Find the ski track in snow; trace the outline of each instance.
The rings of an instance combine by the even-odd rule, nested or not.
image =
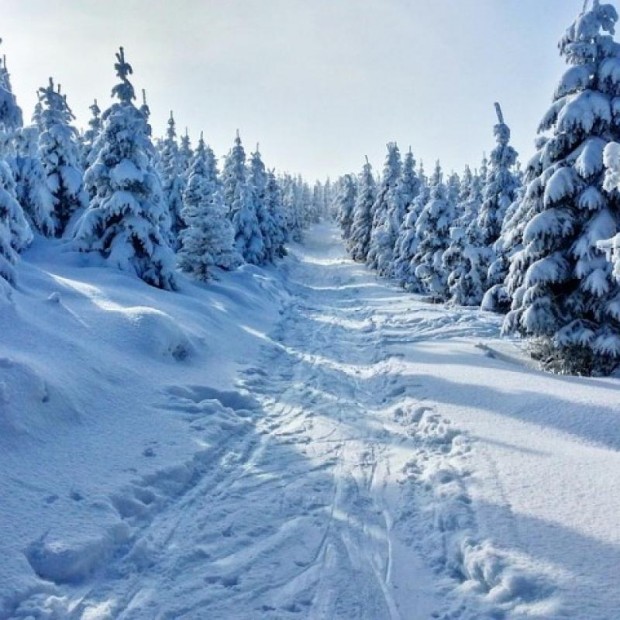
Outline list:
[[[92,548],[58,552],[35,540],[26,554],[35,572],[52,583],[51,588],[16,604],[14,617],[139,620],[184,618],[285,619],[292,618],[389,620],[562,617],[553,579],[515,550],[501,548],[479,533],[475,503],[470,494],[474,440],[447,420],[422,377],[418,383],[398,371],[403,360],[395,345],[426,342],[430,339],[497,334],[496,318],[481,323],[480,316],[461,311],[405,313],[404,295],[343,257],[343,249],[320,228],[300,254],[286,262],[291,299],[275,332],[264,336],[263,357],[245,370],[236,391],[220,392],[202,385],[168,386],[161,392],[161,406],[186,419],[201,449],[192,462],[160,472],[119,491],[112,500],[125,525],[105,565],[83,583],[72,583],[71,574]]]

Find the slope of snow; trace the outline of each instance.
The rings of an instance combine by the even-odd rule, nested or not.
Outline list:
[[[14,305],[1,307],[0,399],[0,617],[101,619],[204,618],[358,618],[379,619],[585,618],[599,620],[620,617],[620,595],[616,582],[620,558],[620,383],[618,378],[590,379],[550,376],[537,371],[514,342],[498,339],[500,317],[470,309],[446,309],[396,289],[347,259],[334,228],[320,224],[278,269],[244,268],[202,288],[186,282],[180,293],[160,292],[113,270],[79,266],[76,256],[37,246],[21,265]]]

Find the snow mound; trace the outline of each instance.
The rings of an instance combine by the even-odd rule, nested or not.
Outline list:
[[[52,394],[56,394],[54,401],[58,398],[57,390],[50,384],[45,375],[28,362],[11,357],[0,357],[0,436],[6,439],[13,435],[23,435],[30,434],[37,428],[42,428],[54,421],[76,421],[79,417],[75,408],[71,404],[70,398],[65,394],[60,395],[64,403],[63,407],[48,406],[52,398]]]
[[[35,573],[42,579],[59,584],[75,584],[87,579],[96,569],[105,564],[119,545],[128,541],[129,529],[124,523],[119,523],[100,536],[84,539],[71,540],[67,539],[47,539],[47,533],[40,539],[32,543],[26,550],[26,556]]]
[[[186,360],[194,354],[195,347],[190,338],[181,327],[170,315],[151,307],[139,307],[126,308],[122,310],[126,323],[126,335],[128,340],[137,351],[150,358],[171,359],[178,362]]]

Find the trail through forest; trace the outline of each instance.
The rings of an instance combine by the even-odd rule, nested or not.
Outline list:
[[[612,576],[620,558],[610,520],[618,499],[605,493],[618,465],[618,447],[604,428],[617,424],[613,403],[618,387],[612,378],[598,383],[552,377],[528,368],[514,345],[498,340],[499,317],[479,311],[436,306],[402,292],[346,258],[336,229],[328,224],[313,228],[284,264],[284,283],[290,295],[275,329],[267,334],[245,327],[263,342],[259,358],[248,361],[235,390],[220,391],[207,384],[163,386],[160,406],[186,421],[202,449],[190,468],[167,468],[126,488],[113,500],[129,531],[105,567],[80,584],[64,584],[56,565],[47,576],[69,595],[64,617],[138,619],[171,618],[291,619],[295,618],[380,620],[586,617],[574,612],[586,609],[592,620],[620,607]],[[38,574],[45,574],[45,559],[34,546],[28,558]],[[597,431],[580,423],[583,407],[602,421]],[[567,388],[577,396],[563,401]],[[561,490],[570,477],[571,491]]]

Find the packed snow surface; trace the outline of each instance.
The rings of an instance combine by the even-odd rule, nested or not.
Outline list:
[[[433,305],[391,286],[348,259],[334,227],[319,224],[277,269],[245,268],[202,287],[184,280],[179,293],[160,291],[115,270],[79,265],[79,259],[47,245],[35,246],[19,265],[20,288],[0,311],[0,618],[141,619],[479,619],[518,618],[610,620],[620,618],[620,486],[620,380],[552,376],[537,371],[515,343],[499,339],[500,317],[475,310]]]

